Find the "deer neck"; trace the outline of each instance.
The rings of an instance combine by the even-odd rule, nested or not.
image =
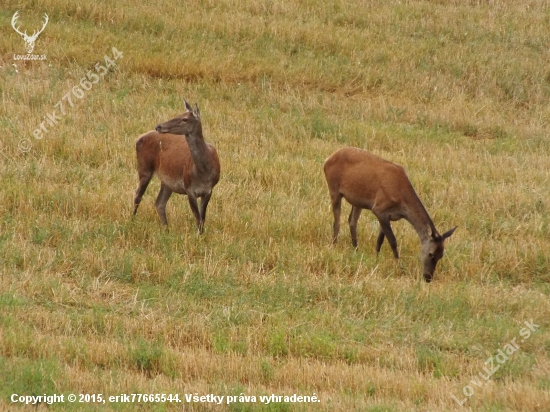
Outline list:
[[[189,148],[192,157],[196,168],[198,172],[202,174],[207,173],[213,169],[211,161],[210,152],[202,134],[202,127],[200,123],[198,123],[196,128],[189,134],[185,135]]]
[[[424,244],[432,238],[432,234],[437,234],[437,231],[432,220],[417,195],[413,191],[413,196],[411,196],[407,206],[406,220],[408,220],[414,228],[417,233],[422,244]]]

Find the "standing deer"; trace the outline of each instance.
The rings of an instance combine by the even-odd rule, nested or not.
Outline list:
[[[49,20],[49,18],[47,14],[44,15],[45,19],[42,28],[38,31],[35,30],[31,36],[27,35],[27,32],[21,32],[19,28],[20,27],[16,27],[16,23],[18,16],[18,12],[15,12],[11,19],[12,26],[17,33],[20,34],[25,42],[25,47],[28,54],[30,54],[33,52],[38,35],[44,30]]]
[[[153,174],[157,175],[161,181],[161,187],[155,203],[156,210],[163,225],[167,225],[166,212],[166,204],[173,192],[186,195],[195,218],[199,233],[203,233],[207,206],[211,196],[213,187],[219,182],[220,170],[220,165],[218,156],[215,148],[203,140],[200,112],[196,103],[194,109],[184,100],[186,111],[182,114],[162,124],[156,125],[156,131],[151,131],[139,137],[136,143],[139,182],[134,203],[134,216]],[[200,208],[196,199],[201,197]]]
[[[370,209],[381,223],[375,252],[379,252],[386,236],[396,259],[398,258],[397,244],[390,222],[405,218],[415,229],[422,245],[421,258],[425,282],[431,282],[437,264],[444,253],[444,240],[454,233],[456,227],[441,235],[439,234],[426,210],[414,190],[402,166],[385,160],[361,149],[346,147],[337,151],[324,161],[324,171],[328,185],[334,216],[333,244],[337,242],[340,225],[341,201],[343,196],[352,206],[349,222],[352,244],[357,249],[357,222],[363,209]]]

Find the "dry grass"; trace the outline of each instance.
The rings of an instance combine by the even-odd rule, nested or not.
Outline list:
[[[236,404],[219,408],[208,404],[148,404],[154,410],[218,410],[511,411],[546,411],[550,402],[548,183],[549,74],[545,60],[549,10],[545,1],[444,2],[440,1],[289,2],[236,0],[177,3],[171,0],[137,5],[127,0],[114,7],[108,2],[76,4],[60,0],[45,0],[34,6],[7,0],[0,11],[0,174],[0,409],[11,409],[10,394],[101,393],[108,396],[126,393],[212,393],[220,395],[318,394],[320,404]],[[402,259],[396,263],[386,243],[378,259],[373,252],[378,225],[370,212],[360,219],[358,252],[352,251],[345,222],[339,245],[330,246],[332,215],[321,167],[324,159],[342,145],[361,147],[403,165],[440,232],[458,225],[430,286],[421,281],[418,238],[408,222],[394,224]],[[152,181],[135,219],[131,219],[136,180],[134,142],[138,135],[182,111],[182,96],[200,105],[206,139],[218,148],[223,176],[212,197],[204,236],[198,236],[186,199],[174,195],[167,207],[169,230],[161,228],[153,206],[159,181]],[[125,55],[40,141],[31,134],[69,90],[114,47]],[[524,322],[532,320],[541,326],[461,408],[454,400],[486,366],[484,362],[519,334]],[[35,53],[47,53],[47,62],[13,62],[13,53],[23,53],[23,43],[9,25],[16,9],[29,32],[46,11],[51,21],[38,39]],[[65,404],[52,409],[135,410],[136,404],[105,405]],[[23,154],[17,146],[22,138],[30,139],[32,150]]]

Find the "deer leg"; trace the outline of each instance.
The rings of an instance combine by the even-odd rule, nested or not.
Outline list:
[[[389,220],[383,220],[379,218],[379,223],[380,221],[381,228],[391,247],[395,258],[397,259],[399,257],[398,255],[397,246],[397,242],[392,229],[391,224]],[[380,240],[380,236],[379,234],[379,238]]]
[[[167,225],[166,210],[166,206],[167,202],[172,194],[172,190],[163,184],[161,186],[159,193],[155,202],[155,206],[158,214],[163,225]]]
[[[200,234],[204,233],[203,232],[203,224],[200,213],[198,204],[197,199],[195,196],[188,193],[188,200],[192,211],[194,216],[195,216],[197,227]]]
[[[134,202],[134,210],[133,215],[136,215],[137,211],[143,195],[144,194],[153,175],[152,171],[151,173],[143,174],[140,173],[139,179],[140,177],[139,185],[136,191],[136,196]]]
[[[211,192],[202,197],[201,199],[200,210],[200,215],[202,223],[203,227],[204,225],[204,224],[206,216],[206,210],[211,196]]]
[[[362,211],[362,209],[358,207],[354,206],[353,205],[348,220],[349,224],[352,242],[353,246],[356,250],[358,246],[357,239],[357,223],[359,218]]]
[[[383,230],[381,226],[380,229],[379,234],[377,239],[376,250],[377,254],[379,253],[385,237],[384,231]]]
[[[340,226],[341,203],[342,197],[338,192],[335,196],[331,192],[331,199],[333,212],[334,216],[333,231],[333,244],[337,243]]]

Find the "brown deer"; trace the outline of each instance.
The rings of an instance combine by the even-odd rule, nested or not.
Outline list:
[[[161,187],[155,203],[156,209],[163,225],[167,225],[166,210],[166,204],[173,192],[186,195],[195,218],[199,233],[203,233],[207,207],[214,187],[219,180],[220,172],[220,165],[218,156],[215,148],[203,140],[200,112],[196,103],[194,109],[184,100],[186,112],[162,124],[156,125],[156,131],[151,131],[139,137],[136,143],[139,182],[134,203],[134,216],[153,174],[157,175],[161,181]],[[196,199],[201,197],[200,208]]]
[[[363,209],[370,209],[381,223],[375,252],[379,252],[386,236],[395,256],[398,259],[397,243],[390,222],[405,218],[415,229],[422,245],[421,258],[425,282],[431,282],[437,264],[444,253],[444,240],[454,233],[456,227],[440,236],[431,219],[412,186],[402,166],[385,160],[373,154],[357,148],[345,147],[337,151],[324,161],[324,170],[330,194],[334,216],[333,243],[337,242],[340,225],[341,201],[343,196],[352,206],[349,222],[352,244],[357,249],[357,222]]]

